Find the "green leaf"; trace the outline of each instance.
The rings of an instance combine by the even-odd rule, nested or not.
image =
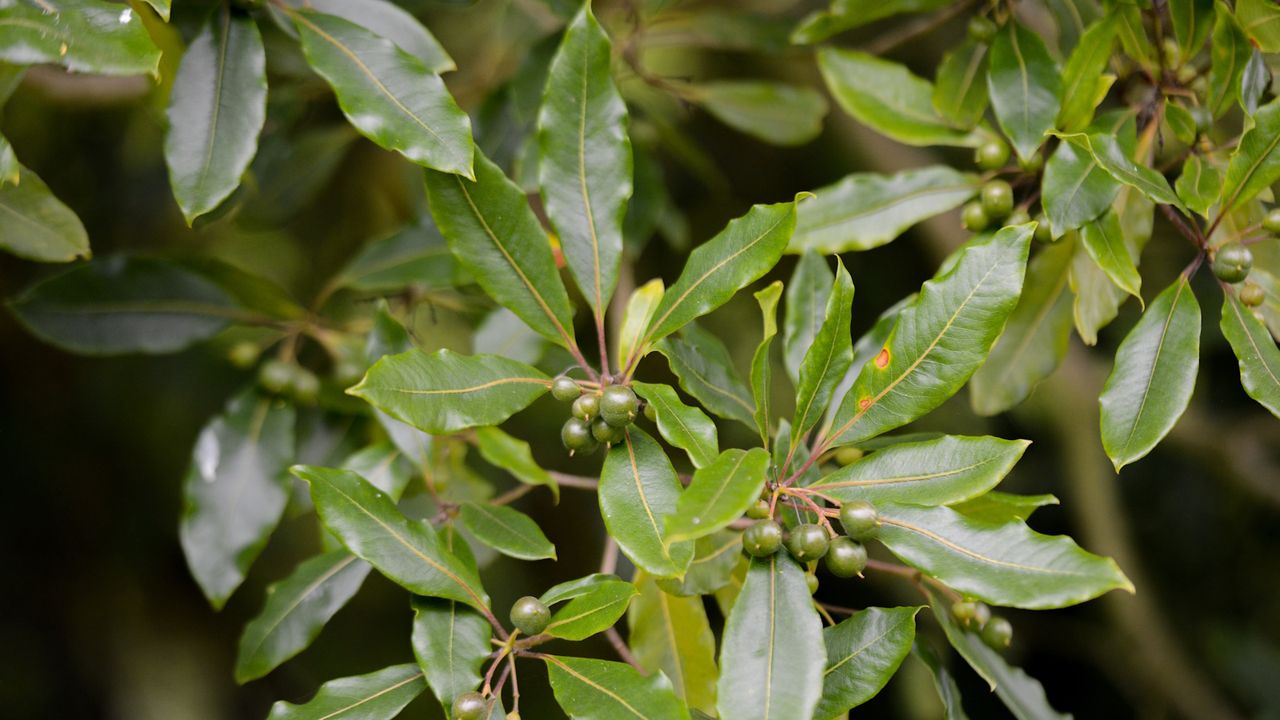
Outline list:
[[[961,173],[946,166],[931,166],[886,176],[876,173],[854,173],[834,184],[815,191],[816,197],[801,204],[795,231],[787,252],[799,253],[811,250],[823,254],[868,250],[892,241],[908,228],[921,221],[960,206],[978,192],[979,182],[977,176]]]
[[[1222,172],[1217,166],[1195,154],[1191,154],[1185,162],[1175,184],[1175,190],[1187,207],[1204,217],[1208,217],[1209,211],[1217,201],[1219,191],[1222,185]]]
[[[724,418],[737,420],[754,429],[754,405],[752,394],[734,367],[728,350],[719,338],[695,324],[691,323],[684,327],[679,336],[664,338],[656,347],[668,360],[672,370],[680,380],[680,386],[709,411]]]
[[[932,102],[935,109],[942,117],[962,128],[973,128],[979,123],[988,105],[988,92],[985,80],[987,72],[988,44],[968,39],[943,57],[938,69],[932,96]]]
[[[675,511],[682,487],[662,447],[635,426],[627,430],[625,441],[615,445],[609,450],[603,466],[598,489],[599,504],[606,527],[623,552],[638,567],[657,577],[681,576],[693,558],[693,542],[668,544],[663,529],[664,518]]]
[[[1214,0],[1169,0],[1168,7],[1176,39],[1184,57],[1190,59],[1198,53],[1208,37],[1211,25],[1209,20],[1214,10]]]
[[[1280,418],[1280,350],[1264,324],[1247,308],[1242,305],[1236,295],[1225,291],[1220,327],[1239,361],[1242,384],[1248,395],[1276,416]]]
[[[138,13],[131,8],[103,0],[41,0],[41,3],[7,2],[0,6],[0,60],[18,65],[58,64],[75,73],[113,75],[157,75],[161,52],[151,40]]]
[[[549,389],[550,381],[542,372],[528,365],[494,355],[466,356],[442,349],[430,354],[415,350],[385,357],[377,362],[362,381],[347,392],[364,399],[385,412],[428,433],[445,434],[471,427],[498,424],[527,406]]]
[[[686,451],[695,467],[702,468],[714,461],[719,454],[717,430],[713,421],[697,407],[686,405],[681,401],[674,389],[667,385],[638,382],[632,382],[632,388],[653,407],[657,415],[656,423],[661,436],[671,444]]]
[[[950,506],[953,510],[979,521],[998,523],[1004,523],[1015,520],[1026,520],[1037,509],[1046,505],[1059,505],[1059,499],[1050,494],[1032,495],[1018,495],[995,491],[991,491],[984,494]]]
[[[626,611],[637,590],[631,583],[613,578],[585,587],[585,592],[574,597],[553,614],[544,632],[554,637],[576,641],[582,640],[605,630],[614,625]]]
[[[896,556],[961,593],[995,605],[1031,609],[1049,609],[1077,604],[1118,588],[1133,592],[1133,587],[1113,560],[1088,553],[1066,536],[1047,536],[1036,533],[1019,520],[1001,524],[978,521],[945,507],[930,508],[884,503],[877,505],[881,519],[880,540]]]
[[[639,593],[628,609],[629,645],[641,667],[649,674],[662,672],[671,680],[675,694],[691,708],[710,713],[715,711],[715,686],[718,673],[715,662],[715,639],[710,627],[701,597],[675,597],[662,591],[650,576],[641,573],[636,582]]]
[[[633,718],[644,720],[689,720],[688,711],[675,695],[670,681],[661,673],[645,677],[625,663],[583,658],[544,655],[540,658],[546,661],[549,680],[557,701],[569,716],[575,720],[619,720]]]
[[[171,10],[170,4],[171,0],[145,0],[165,22],[169,22]]]
[[[258,615],[246,625],[240,638],[235,670],[236,682],[243,683],[262,677],[309,646],[328,622],[357,592],[371,569],[369,565],[341,549],[328,552],[303,562],[286,578],[268,587],[264,606]]]
[[[520,482],[532,485],[541,485],[549,487],[555,500],[559,500],[559,488],[553,476],[538,465],[533,458],[531,449],[528,443],[513,437],[495,427],[480,427],[475,432],[475,440],[477,448],[484,459],[491,464],[507,471]]]
[[[431,211],[437,226],[448,241],[455,256],[490,296],[514,312],[539,334],[566,348],[574,347],[572,317],[573,311],[553,258],[550,242],[526,200],[524,192],[507,178],[499,167],[477,151],[474,184],[452,174],[427,171],[426,186]]]
[[[796,388],[795,415],[789,438],[793,446],[823,417],[833,397],[834,390],[848,370],[853,358],[852,340],[850,335],[851,307],[855,292],[852,280],[843,263],[838,260],[836,275],[825,310],[824,319],[802,363]]]
[[[1243,29],[1262,51],[1270,53],[1280,52],[1280,7],[1266,0],[1238,0],[1236,4],[1236,14]]]
[[[992,236],[978,238],[965,246],[947,271],[924,284],[918,297],[899,313],[895,326],[880,353],[864,367],[834,416],[832,431],[825,436],[834,444],[848,444],[873,437],[905,424],[932,410],[960,389],[986,357],[1015,306],[1020,295],[1033,224],[1005,227]]]
[[[1177,140],[1189,146],[1193,144],[1199,135],[1194,118],[1189,110],[1181,104],[1170,102],[1165,105],[1164,122]]]
[[[866,500],[873,503],[896,502],[928,506],[949,504],[978,496],[991,489],[1012,469],[1030,443],[1026,441],[1010,441],[992,437],[946,436],[930,440],[899,443],[874,452],[824,477],[812,487],[840,501]]]
[[[783,288],[781,281],[776,281],[754,294],[761,311],[763,326],[762,338],[753,355],[750,373],[753,400],[755,405],[753,416],[763,444],[767,446],[770,432],[769,428],[771,415],[770,403],[772,392],[772,362],[770,351],[777,332],[776,310]]]
[[[199,216],[214,210],[237,189],[256,152],[267,109],[267,87],[265,50],[257,26],[251,18],[233,13],[225,4],[204,26],[183,55],[173,86],[167,113],[169,128],[165,138],[164,150],[174,195],[189,226]]]
[[[647,342],[655,342],[724,304],[739,290],[759,278],[774,266],[787,246],[796,224],[796,202],[768,205],[755,205],[743,216],[730,221],[724,230],[692,251],[679,278],[664,294],[646,334]]]
[[[539,177],[547,215],[558,234],[567,265],[597,317],[602,318],[616,288],[622,252],[622,226],[628,199],[632,193],[632,163],[630,142],[626,134],[627,109],[612,79],[610,41],[586,2],[569,26],[551,65],[537,125],[540,152]]]
[[[460,518],[464,527],[481,542],[508,556],[525,560],[556,559],[555,547],[545,536],[535,521],[523,513],[509,507],[468,502],[460,505]]]
[[[838,624],[824,629],[823,636],[827,656],[821,701],[814,715],[815,720],[829,720],[839,716],[875,697],[896,672],[911,649],[915,636],[915,617],[920,607],[879,608],[871,607],[853,614]]]
[[[726,450],[712,463],[695,471],[689,486],[680,496],[674,513],[667,517],[665,541],[669,544],[700,538],[718,531],[743,515],[760,496],[770,464],[769,453],[762,448],[754,448],[749,451],[738,449]]]
[[[653,279],[636,289],[628,300],[617,335],[615,362],[619,368],[628,369],[649,351],[648,345],[642,345],[643,336],[664,294],[664,286],[661,279]]]
[[[68,262],[80,257],[90,257],[89,240],[84,227],[73,211],[56,198],[38,175],[17,163],[15,159],[11,166],[13,175],[7,172],[0,186],[0,233],[0,248],[21,258],[42,262]]]
[[[917,641],[913,648],[913,654],[923,662],[931,672],[936,689],[944,711],[944,720],[969,720],[963,709],[960,691],[953,674],[929,643]]]
[[[295,7],[308,7],[319,12],[343,18],[393,42],[403,50],[421,60],[430,71],[439,74],[455,69],[455,64],[433,35],[410,13],[388,0],[287,0]]]
[[[1023,401],[1038,383],[1053,372],[1066,354],[1072,327],[1072,306],[1069,280],[1074,244],[1065,240],[1043,249],[1029,261],[1023,292],[999,339],[984,363],[970,380],[971,404],[977,415],[993,415],[1006,411]]]
[[[411,602],[415,612],[411,640],[417,662],[433,692],[444,707],[449,708],[457,696],[477,689],[482,681],[481,669],[492,648],[490,643],[491,627],[484,617],[462,603],[434,598],[415,596]]]
[[[1068,59],[1062,75],[1062,105],[1058,115],[1058,126],[1067,131],[1079,131],[1089,125],[1097,108],[1114,80],[1115,76],[1106,74],[1118,28],[1118,15],[1109,14],[1086,30]]]
[[[655,582],[667,593],[680,596],[706,595],[714,593],[730,583],[734,570],[743,559],[741,551],[741,533],[733,530],[722,530],[696,540],[693,560],[682,579],[660,579]]]
[[[751,561],[745,583],[726,620],[720,656],[721,675],[717,687],[719,717],[737,720],[789,720],[812,717],[822,692],[823,670],[827,660],[822,637],[822,623],[813,605],[803,570],[787,553],[779,552],[769,557]]]
[[[872,327],[855,342],[853,350],[854,356],[848,370],[834,392],[834,396],[842,398],[846,396],[863,368],[881,352],[895,325],[900,311],[916,299],[919,294],[911,293],[881,313]],[[821,431],[824,436],[828,433],[832,420],[841,405],[834,403],[830,403]]]
[[[831,0],[830,9],[813,13],[804,19],[792,33],[791,42],[798,44],[807,44],[819,42],[833,35],[871,23],[881,19],[904,13],[920,13],[942,8],[948,5],[948,0]]]
[[[1186,277],[1182,275],[1152,302],[1117,350],[1115,365],[1099,398],[1101,409],[1101,431],[1104,448],[1118,471],[1124,466],[1145,456],[1165,436],[1185,410],[1192,394],[1199,365],[1199,346],[1201,323],[1200,309]]]
[[[784,314],[784,363],[788,374],[794,383],[798,381],[803,360],[824,322],[824,311],[835,279],[824,256],[811,250],[804,250],[801,255],[786,287]],[[806,202],[805,210],[815,203],[817,199]],[[805,218],[801,212],[800,223]]]
[[[818,50],[818,65],[829,91],[842,108],[860,122],[890,138],[909,145],[975,146],[981,141],[982,135],[953,126],[940,116],[933,106],[934,87],[930,82],[913,74],[903,65],[859,51],[825,47]]]
[[[10,143],[4,136],[0,134],[0,189],[5,185],[17,185],[21,178],[21,166]],[[7,232],[5,236],[11,236]]]
[[[332,680],[324,684],[310,701],[300,705],[279,701],[273,705],[268,720],[371,720],[392,718],[426,689],[422,671],[416,664],[409,663],[386,668],[369,674]]]
[[[560,583],[545,591],[539,599],[544,604],[550,606],[557,603],[583,596],[595,591],[599,586],[611,583],[625,583],[614,574],[595,573],[580,578]]]
[[[329,531],[335,534],[352,553],[368,562],[391,580],[417,594],[463,602],[479,609],[487,609],[488,599],[475,572],[443,548],[437,536],[427,524],[406,518],[387,495],[356,474],[349,471],[311,466],[293,466],[292,472],[310,485],[312,498],[321,519]]]
[[[1240,103],[1246,115],[1251,117],[1256,111],[1260,100],[1271,84],[1271,72],[1261,52],[1255,48],[1252,52],[1249,60],[1246,64],[1242,74],[1241,85]]]
[[[358,131],[383,148],[398,152],[417,164],[470,178],[473,174],[473,148],[469,118],[458,106],[440,78],[419,59],[397,46],[393,42],[343,18],[301,8],[290,13],[298,30],[303,51],[310,66],[332,86],[340,106],[350,122]]]
[[[1078,133],[1058,136],[1063,140],[1086,150],[1092,155],[1095,161],[1117,181],[1138,189],[1156,203],[1172,205],[1180,209],[1185,209],[1163,175],[1153,168],[1133,162],[1116,139],[1109,134],[1099,133],[1089,134]]]
[[[765,142],[782,146],[796,146],[805,144],[818,136],[822,129],[822,120],[828,110],[825,98],[811,88],[776,82],[747,80],[699,83],[682,89],[685,98],[700,106],[726,125]]]
[[[1061,142],[1046,163],[1042,183],[1042,203],[1055,237],[1060,237],[1098,217],[1111,207],[1122,185],[1110,175],[1090,152],[1069,142]]]
[[[1020,158],[1027,159],[1042,145],[1045,132],[1052,129],[1059,113],[1062,82],[1054,62],[1039,35],[1010,20],[997,35],[993,42],[989,64],[988,89],[996,118]]]
[[[1099,218],[1085,225],[1079,234],[1082,245],[1093,260],[1120,289],[1142,301],[1140,290],[1141,278],[1133,258],[1129,254],[1118,216],[1112,211],[1108,211]]]
[[[430,222],[423,221],[409,225],[387,236],[369,243],[346,265],[333,282],[335,286],[371,293],[399,291],[411,287],[427,290],[439,290],[463,284],[468,279],[452,255],[442,236]]]
[[[1221,192],[1220,213],[1243,204],[1280,179],[1280,152],[1276,151],[1280,143],[1280,98],[1260,108],[1252,116],[1253,124],[1245,130],[1229,162]]]
[[[1204,102],[1216,118],[1227,112],[1239,95],[1243,70],[1251,56],[1251,47],[1229,5],[1219,0],[1215,5],[1215,18],[1210,46],[1211,64],[1208,81],[1208,94]]]
[[[201,431],[193,450],[191,464],[184,481],[182,515],[178,533],[190,570],[213,607],[219,610],[243,580],[250,565],[262,551],[284,512],[289,493],[289,481],[286,470],[293,457],[295,415],[291,406],[260,397],[250,389],[231,399],[223,413],[210,421]]]

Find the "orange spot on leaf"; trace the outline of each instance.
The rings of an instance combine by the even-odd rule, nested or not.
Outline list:
[[[890,353],[887,347],[884,347],[876,357],[874,361],[876,368],[883,369],[887,367],[890,361]]]
[[[866,410],[871,404],[870,398],[863,398],[859,400],[859,410]]]

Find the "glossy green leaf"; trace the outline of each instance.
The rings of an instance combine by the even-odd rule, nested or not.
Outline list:
[[[750,372],[750,381],[755,408],[753,418],[763,444],[767,445],[770,433],[772,384],[772,360],[770,351],[777,332],[776,310],[783,288],[781,281],[776,281],[754,294],[761,311],[763,326],[762,338],[753,355]]]
[[[371,568],[345,550],[339,549],[322,554],[303,562],[286,578],[268,587],[264,606],[258,615],[246,625],[240,638],[235,670],[236,682],[243,683],[263,676],[310,645],[327,623],[359,590]]]
[[[662,591],[652,578],[642,573],[636,582],[639,590],[628,611],[629,645],[642,668],[648,673],[663,672],[671,682],[676,695],[691,708],[711,713],[715,710],[715,686],[718,673],[715,662],[716,645],[701,597],[677,597]]]
[[[633,382],[631,387],[653,407],[657,415],[656,424],[661,435],[669,443],[686,451],[695,467],[702,468],[714,461],[719,454],[717,429],[714,423],[701,409],[683,403],[673,388],[667,385]]]
[[[848,370],[853,358],[852,340],[850,330],[854,284],[842,262],[838,261],[836,275],[825,310],[823,322],[803,360],[796,389],[795,413],[790,436],[792,445],[796,444],[824,415],[833,398],[834,390]]]
[[[22,171],[21,166],[9,141],[0,134],[0,189],[5,185],[15,185],[20,182]],[[12,237],[12,233],[5,233],[6,240]]]
[[[610,39],[592,14],[590,3],[585,3],[567,29],[551,65],[537,125],[539,152],[539,176],[546,212],[559,237],[566,264],[598,317],[603,317],[616,287],[622,252],[622,224],[632,187],[631,145],[626,133],[627,109],[612,79]]]
[[[665,522],[666,532],[665,539],[668,544],[700,538],[718,531],[743,515],[759,497],[763,489],[770,463],[769,453],[762,448],[754,448],[749,451],[738,449],[726,450],[712,463],[695,471],[690,484],[679,497],[675,512],[667,517]]]
[[[405,51],[421,60],[431,71],[439,74],[455,69],[455,64],[433,35],[409,12],[403,9],[390,0],[287,0],[293,7],[308,7],[319,12],[343,18],[391,41]]]
[[[1208,80],[1208,94],[1205,101],[1215,118],[1225,114],[1239,96],[1241,74],[1251,55],[1251,46],[1229,5],[1221,0],[1215,4],[1215,18],[1211,40],[1211,65]]]
[[[722,530],[696,540],[693,560],[682,579],[660,579],[656,582],[665,592],[680,596],[703,595],[714,593],[730,583],[734,570],[742,559],[741,546],[741,533],[733,530]]]
[[[612,627],[623,616],[637,591],[636,587],[629,582],[613,579],[591,584],[581,593],[572,598],[553,614],[544,632],[554,637],[576,641],[584,639]]]
[[[825,98],[811,88],[775,82],[745,80],[700,83],[684,90],[686,97],[728,126],[763,141],[780,146],[793,146],[802,145],[816,138],[822,131],[822,120],[828,110]]]
[[[898,443],[872,453],[824,477],[811,486],[840,501],[866,500],[873,503],[896,502],[927,506],[951,504],[983,494],[999,483],[1018,461],[1030,443],[1026,441],[1011,441],[987,436],[975,437],[945,435],[931,440]]]
[[[1280,418],[1280,350],[1264,324],[1230,292],[1225,292],[1220,327],[1239,361],[1242,384],[1247,394],[1276,416]]]
[[[644,334],[664,294],[664,286],[661,279],[653,279],[636,289],[628,300],[619,329],[616,344],[615,362],[619,368],[626,368],[648,352],[648,345],[641,345]]]
[[[728,350],[719,338],[692,322],[683,328],[679,336],[664,338],[656,347],[668,360],[672,370],[680,381],[680,386],[710,412],[724,418],[738,420],[753,428],[755,407],[750,389],[741,378],[734,366]]]
[[[681,576],[693,558],[693,542],[666,543],[663,525],[666,517],[675,511],[682,487],[662,447],[635,426],[628,430],[624,442],[616,444],[609,450],[602,469],[598,491],[600,508],[608,532],[617,542],[620,548],[635,565],[657,577]]]
[[[944,713],[944,720],[969,720],[963,708],[960,690],[950,669],[937,654],[928,642],[917,641],[913,648],[913,654],[921,660],[930,670]]]
[[[1241,86],[1240,103],[1246,115],[1251,116],[1256,112],[1263,95],[1271,85],[1271,72],[1261,51],[1255,48],[1252,52],[1249,60],[1246,64],[1241,77]]]
[[[232,398],[223,413],[209,421],[197,438],[183,488],[183,511],[178,534],[192,574],[215,609],[219,610],[244,579],[248,569],[264,547],[283,514],[289,493],[289,479],[286,471],[293,457],[295,415],[292,407],[260,396],[251,390]]]
[[[1106,74],[1118,28],[1118,15],[1108,15],[1087,29],[1071,53],[1063,70],[1062,79],[1062,103],[1058,115],[1058,126],[1066,131],[1078,131],[1088,126],[1097,108],[1115,77]]]
[[[364,448],[348,456],[343,462],[342,468],[355,472],[396,501],[400,499],[413,477],[413,471],[410,462],[401,450],[390,443],[381,442]]]
[[[1254,123],[1244,131],[1227,167],[1221,192],[1220,212],[1240,206],[1280,179],[1280,154],[1277,150],[1280,145],[1280,98],[1258,109],[1252,117]]]
[[[435,598],[415,596],[412,601],[414,617],[411,639],[415,656],[428,684],[442,705],[448,709],[458,695],[475,690],[481,685],[483,662],[491,652],[491,626],[481,614],[461,603]]]
[[[992,107],[998,121],[1020,158],[1029,158],[1043,144],[1045,132],[1053,128],[1059,113],[1062,84],[1057,68],[1040,37],[1012,20],[1006,24],[993,41],[989,63],[988,86]]]
[[[812,250],[806,250],[801,254],[790,279],[786,286],[784,309],[784,365],[793,383],[798,381],[803,360],[824,322],[824,313],[835,278],[824,256]],[[805,210],[818,200],[814,199],[806,202]],[[798,221],[798,228],[805,216],[802,212]]]
[[[171,0],[145,0],[165,22],[168,22],[170,18],[171,8],[170,4]]]
[[[1090,152],[1071,143],[1061,142],[1046,163],[1042,184],[1042,202],[1056,238],[1078,228],[1098,217],[1110,207],[1122,185],[1105,171]]]
[[[834,416],[832,431],[827,436],[836,444],[847,444],[874,437],[920,417],[956,393],[983,362],[1016,305],[1020,294],[1033,224],[1006,227],[992,236],[978,238],[965,246],[947,271],[924,284],[918,297],[902,310],[884,348],[862,370]]]
[[[545,591],[539,600],[549,606],[588,594],[596,590],[599,586],[611,583],[625,583],[614,574],[595,573],[590,575],[560,583]]]
[[[1217,201],[1222,182],[1222,172],[1218,167],[1196,154],[1192,154],[1187,158],[1175,183],[1175,190],[1186,206],[1200,215],[1207,218],[1210,210]]]
[[[1210,19],[1214,10],[1214,0],[1168,0],[1168,10],[1173,25],[1174,35],[1184,57],[1191,58],[1197,54],[1208,37],[1211,26]]]
[[[387,495],[356,474],[349,471],[311,466],[294,466],[293,473],[310,485],[312,498],[321,519],[328,530],[338,536],[351,552],[369,563],[393,581],[418,594],[463,602],[479,609],[487,608],[488,599],[475,572],[443,548],[437,536],[427,524],[406,518]]]
[[[824,629],[823,636],[827,656],[821,700],[814,715],[815,720],[831,720],[875,697],[896,672],[911,649],[915,636],[915,617],[920,607],[872,608],[855,613],[838,624]]]
[[[994,415],[1012,408],[1024,400],[1039,382],[1051,374],[1059,365],[1066,353],[1072,327],[1072,306],[1069,279],[1074,248],[1071,242],[1061,241],[1043,249],[1029,261],[1024,290],[999,339],[984,363],[970,380],[971,404],[975,412],[981,415]]]
[[[507,471],[520,482],[533,485],[543,485],[549,487],[558,502],[559,488],[553,476],[537,464],[532,455],[532,450],[527,442],[515,438],[495,427],[480,427],[475,432],[476,447],[487,462]]]
[[[1141,278],[1134,261],[1128,251],[1118,216],[1113,211],[1108,211],[1099,218],[1085,225],[1079,233],[1081,244],[1100,269],[1121,289],[1137,298],[1141,303]]]
[[[386,431],[393,444],[403,453],[405,458],[423,472],[427,472],[433,463],[431,455],[434,442],[432,436],[407,423],[400,420],[375,407],[373,415]],[[374,312],[373,325],[366,343],[366,358],[373,363],[385,356],[414,349],[414,343],[407,330],[391,313],[387,302],[381,301]]]
[[[854,357],[847,372],[834,391],[834,397],[844,398],[856,381],[862,369],[873,359],[879,355],[897,322],[898,314],[918,297],[915,292],[903,298],[880,314],[871,328],[856,341],[853,349]],[[833,419],[840,406],[838,403],[830,403],[820,432],[825,435],[829,430]]]
[[[220,8],[202,29],[185,52],[173,83],[168,109],[169,128],[165,138],[164,151],[174,195],[189,225],[199,216],[214,210],[235,191],[254,156],[267,109],[267,87],[265,50],[257,26],[251,18],[233,13],[228,5]]]
[[[460,519],[468,532],[481,542],[508,556],[525,560],[556,559],[555,548],[532,518],[510,507],[467,502],[460,506]]]
[[[358,131],[383,148],[398,152],[417,164],[470,178],[473,174],[473,148],[469,119],[450,95],[441,78],[415,57],[385,38],[344,18],[305,9],[291,11],[308,64],[332,86],[343,112]]]
[[[977,194],[980,185],[977,176],[961,173],[947,166],[931,166],[887,176],[875,173],[853,173],[835,184],[814,191],[816,197],[801,204],[795,232],[787,252],[799,253],[812,250],[822,254],[871,249],[890,242],[916,223],[957,207]]]
[[[829,91],[842,108],[860,122],[890,138],[909,145],[936,145],[975,146],[981,141],[981,135],[954,126],[940,116],[933,106],[934,87],[930,82],[913,74],[903,65],[859,51],[824,47],[818,51],[818,65]]]
[[[1194,388],[1199,362],[1201,312],[1187,278],[1181,275],[1149,305],[1141,318],[1118,348],[1114,367],[1100,395],[1102,440],[1105,449],[1117,470],[1149,453],[1174,425],[1187,407]]]
[[[812,717],[822,694],[823,670],[827,660],[822,637],[822,624],[809,593],[803,570],[786,552],[779,552],[769,557],[751,561],[745,583],[726,620],[720,655],[721,674],[717,686],[717,704],[720,717],[738,720],[789,720]]]
[[[459,285],[468,279],[452,255],[443,238],[430,222],[419,222],[405,227],[392,234],[369,243],[344,267],[333,284],[363,292],[392,292],[414,287],[426,290],[437,290]]]
[[[831,0],[829,9],[815,12],[804,19],[793,32],[791,38],[792,42],[799,44],[816,43],[838,33],[859,27],[883,18],[905,13],[920,13],[945,7],[949,0]]]
[[[988,57],[988,44],[968,39],[944,56],[938,68],[932,99],[933,106],[940,115],[959,127],[974,128],[981,119],[989,103],[986,80]]]
[[[1199,135],[1194,118],[1189,110],[1181,104],[1171,102],[1164,105],[1164,122],[1177,140],[1189,146],[1193,144]]]
[[[1136,163],[1130,159],[1116,138],[1104,133],[1091,134],[1077,133],[1058,136],[1063,140],[1088,151],[1099,165],[1117,181],[1138,189],[1156,203],[1172,205],[1183,210],[1182,203],[1161,173],[1150,167]]]
[[[973,519],[986,522],[1003,523],[1015,520],[1025,520],[1037,509],[1044,506],[1060,504],[1058,498],[1050,494],[1032,495],[1018,495],[995,491],[991,491],[984,494],[949,506],[954,510]]]
[[[655,342],[724,304],[739,290],[759,278],[774,266],[786,248],[796,224],[796,202],[769,205],[755,205],[744,215],[729,222],[724,230],[692,251],[679,278],[663,295],[646,335],[649,342]]]
[[[1236,15],[1244,31],[1262,51],[1270,53],[1280,52],[1280,8],[1267,0],[1236,0]]]
[[[331,680],[323,685],[311,700],[301,705],[280,701],[273,705],[268,720],[377,720],[393,718],[426,689],[423,673],[417,665],[409,663],[386,668],[369,674]]]
[[[443,349],[429,354],[415,350],[385,357],[377,362],[362,381],[347,392],[364,399],[385,412],[428,433],[445,434],[470,427],[498,424],[527,406],[548,390],[551,381],[542,372],[528,365],[494,355],[465,356]]]
[[[456,175],[430,171],[426,172],[426,187],[432,215],[456,257],[490,296],[514,312],[532,328],[551,341],[566,347],[574,347],[572,318],[573,312],[554,260],[549,239],[526,201],[524,192],[507,178],[499,167],[477,152],[475,165],[476,181],[472,183]]]
[[[76,214],[54,196],[45,183],[32,171],[18,164],[15,159],[11,165],[17,179],[7,174],[0,188],[0,248],[21,258],[42,262],[69,262],[79,257],[88,257],[90,253],[87,233]]]
[[[689,720],[688,711],[675,695],[671,682],[661,673],[645,677],[625,663],[583,658],[544,655],[550,683],[557,701],[572,720]]]
[[[138,13],[131,8],[103,0],[40,0],[40,3],[7,2],[0,6],[0,60],[18,65],[56,64],[76,73],[114,75],[157,75],[161,52],[151,40]]]

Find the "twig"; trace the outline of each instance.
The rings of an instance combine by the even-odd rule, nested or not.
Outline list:
[[[621,659],[639,672],[644,673],[645,669],[640,665],[623,640],[615,627],[610,627],[605,631],[605,635]]]

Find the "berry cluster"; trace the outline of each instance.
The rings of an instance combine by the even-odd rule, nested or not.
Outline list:
[[[1253,261],[1252,252],[1243,243],[1231,241],[1211,250],[1211,268],[1216,278],[1225,283],[1241,285],[1238,296],[1242,304],[1249,307],[1256,307],[1262,304],[1266,298],[1265,290],[1259,284],[1247,280],[1252,269]],[[1273,235],[1280,235],[1280,208],[1270,210],[1260,225],[1264,231]]]
[[[1007,648],[1011,643],[1013,628],[1007,619],[993,615],[989,607],[983,603],[965,600],[956,602],[951,607],[952,616],[965,628],[979,633],[984,642],[993,649],[1000,650]]]
[[[562,427],[561,434],[562,442],[571,455],[593,453],[602,443],[607,446],[621,441],[625,436],[626,429],[635,419],[641,408],[641,403],[632,389],[625,385],[606,385],[601,390],[584,393],[581,386],[571,378],[561,375],[553,381],[551,392],[555,398],[564,402],[572,401],[571,416]]]
[[[761,558],[773,555],[785,544],[790,555],[802,564],[823,560],[827,570],[837,577],[846,578],[860,575],[868,563],[868,553],[863,543],[876,537],[879,531],[880,522],[877,510],[871,503],[864,501],[845,502],[839,509],[839,520],[845,534],[832,536],[834,532],[821,525],[808,523],[798,525],[787,532],[769,516],[769,504],[762,500],[748,511],[748,517],[759,520],[743,532],[743,550],[752,556]],[[816,590],[816,578],[811,575],[811,590]]]

